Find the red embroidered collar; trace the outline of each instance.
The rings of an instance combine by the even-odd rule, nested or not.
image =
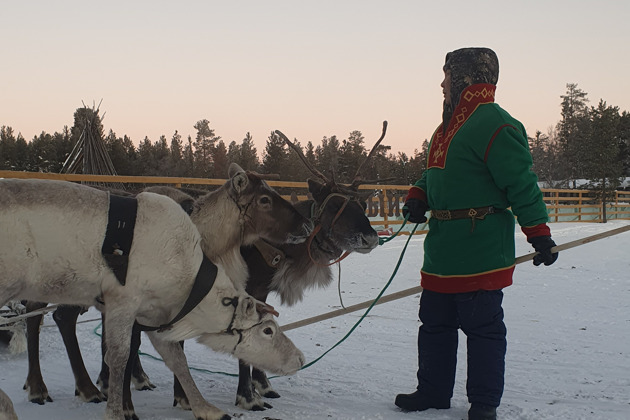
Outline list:
[[[468,87],[462,92],[459,103],[456,107],[454,111],[444,136],[441,123],[436,131],[432,140],[427,163],[427,169],[436,167],[442,169],[445,167],[446,158],[449,146],[453,138],[457,132],[479,105],[494,102],[496,86],[491,84],[476,84]]]

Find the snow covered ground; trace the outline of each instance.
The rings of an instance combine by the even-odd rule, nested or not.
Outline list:
[[[499,419],[562,419],[630,419],[630,231],[622,234],[562,252],[558,261],[550,267],[534,267],[530,261],[517,266],[514,285],[505,290],[504,306],[508,331],[508,346],[505,393],[498,413]],[[237,363],[232,358],[214,353],[192,341],[186,343],[186,352],[197,384],[208,400],[236,418],[244,420],[291,420],[312,419],[359,420],[465,419],[468,406],[465,394],[465,339],[461,340],[455,392],[450,410],[431,410],[421,413],[402,413],[393,404],[395,394],[412,392],[415,387],[418,295],[377,306],[348,339],[317,363],[293,376],[272,379],[272,384],[283,398],[267,401],[274,407],[264,412],[246,412],[234,406],[237,378],[212,372],[237,373]],[[28,402],[22,387],[27,371],[26,354],[13,355],[5,348],[0,348],[0,386],[12,399],[20,419],[81,420],[102,418],[105,405],[84,403],[74,396],[73,379],[59,334],[54,328],[43,328],[41,340],[43,375],[54,402],[41,406]],[[341,295],[346,306],[374,298],[392,274],[408,237],[399,237],[366,255],[352,255],[341,263]],[[136,412],[142,420],[173,419],[193,419],[192,414],[172,406],[172,376],[162,362],[146,356],[141,360],[156,389],[152,391],[133,391]],[[364,312],[358,312],[287,332],[310,361],[317,358],[345,335]],[[273,297],[270,302],[281,312],[279,323],[284,324],[340,308],[337,285],[324,290],[314,290],[308,293],[304,302],[294,307],[283,307]],[[402,264],[387,294],[417,285],[422,256],[423,235],[416,235],[411,240]],[[550,224],[554,239],[560,244],[625,225],[629,221],[614,221],[606,224],[570,223]],[[100,342],[94,331],[99,322],[79,324],[78,332],[88,370],[94,379],[100,368]],[[517,256],[532,252],[523,235],[517,230]],[[158,355],[144,338],[141,350],[152,355]],[[92,310],[79,320],[97,319],[98,314]],[[48,314],[44,325],[55,325]]]

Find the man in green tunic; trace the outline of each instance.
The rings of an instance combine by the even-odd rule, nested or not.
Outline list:
[[[466,389],[470,407],[469,420],[496,419],[496,410],[503,394],[506,344],[506,329],[503,322],[502,289],[511,285],[515,262],[514,228],[516,219],[538,254],[534,257],[534,265],[551,265],[558,257],[550,250],[555,245],[547,225],[548,216],[536,176],[531,170],[532,161],[524,126],[494,102],[499,66],[496,54],[488,48],[463,48],[447,54],[444,68],[445,78],[441,85],[444,93],[443,121],[432,136],[428,152],[427,167],[422,176],[409,190],[403,211],[413,223],[426,222],[425,211],[431,210],[428,233],[424,243],[424,261],[421,273],[422,292],[419,315],[422,324],[418,336],[419,369],[417,391],[411,394],[398,394],[395,404],[406,411],[449,408],[454,386],[459,328],[467,335],[468,368]]]

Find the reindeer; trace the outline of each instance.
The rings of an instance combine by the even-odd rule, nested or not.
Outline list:
[[[19,420],[14,410],[13,404],[8,396],[0,388],[0,420]]]
[[[384,121],[382,134],[358,169],[351,184],[347,187],[336,182],[333,175],[330,179],[311,165],[298,147],[279,131],[274,132],[279,136],[295,151],[304,164],[320,181],[308,179],[308,187],[313,199],[299,202],[293,205],[299,212],[313,221],[315,228],[307,242],[300,244],[283,244],[273,247],[267,240],[259,240],[252,246],[241,247],[241,252],[247,263],[250,275],[246,288],[247,292],[264,302],[271,291],[279,295],[282,303],[291,306],[302,300],[306,290],[310,288],[328,286],[332,280],[330,266],[352,252],[367,254],[378,246],[378,234],[371,226],[365,214],[366,200],[370,193],[362,193],[357,189],[361,184],[377,182],[364,180],[361,174],[363,167],[374,155],[386,132],[388,122]],[[245,361],[239,360],[239,381],[237,390],[236,405],[242,408],[257,411],[272,407],[260,397],[277,398],[281,396],[272,389],[264,371],[255,366],[251,368]]]
[[[109,193],[66,182],[35,180],[0,180],[0,227],[4,239],[0,245],[0,306],[13,298],[89,306],[95,305],[106,314],[105,325],[108,331],[106,361],[112,372],[105,419],[119,419],[135,416],[132,403],[123,404],[123,372],[128,359],[134,322],[174,329],[171,333],[149,332],[149,339],[180,380],[189,398],[195,417],[216,420],[230,417],[205,401],[192,380],[181,348],[175,340],[199,336],[201,341],[221,351],[239,354],[239,337],[278,336],[275,321],[268,319],[271,311],[243,292],[246,271],[238,248],[259,238],[296,243],[308,233],[308,223],[288,204],[272,215],[275,203],[267,194],[252,194],[248,188],[251,178],[238,167],[231,166],[229,181],[213,194],[197,202],[193,213],[197,212],[199,223],[195,225],[181,207],[169,198],[150,193],[142,193],[137,196],[137,214],[132,248],[125,257],[128,266],[122,282],[118,267],[111,268],[102,252],[108,224]],[[207,294],[196,308],[180,321],[175,314],[183,306],[199,272],[210,263],[215,268],[217,292]],[[303,357],[292,344],[284,351],[284,367],[276,361],[273,368],[289,374],[303,364]],[[214,238],[223,247],[224,253],[211,254],[216,265],[204,256],[203,242]],[[215,315],[213,323],[199,321],[209,313]],[[265,214],[273,222],[264,224]],[[254,355],[255,363],[265,362]],[[226,291],[231,295],[218,299]]]

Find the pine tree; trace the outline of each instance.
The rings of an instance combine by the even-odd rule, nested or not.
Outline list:
[[[159,176],[173,176],[173,168],[171,164],[171,155],[167,140],[165,135],[161,135],[159,140],[155,143],[154,148],[154,155],[156,162],[155,173]]]
[[[196,166],[195,168],[194,150],[191,136],[189,135],[187,138],[187,142],[184,148],[183,156],[185,161],[184,168],[185,166],[184,176],[193,177],[195,172]]]
[[[136,175],[136,171],[135,166],[136,162],[136,151],[132,141],[126,136],[122,138],[117,137],[114,131],[110,130],[104,141],[106,150],[118,175]]]
[[[170,150],[170,159],[173,175],[179,177],[185,176],[185,171],[183,153],[183,149],[182,138],[176,129],[171,139]]]
[[[355,130],[350,133],[347,140],[343,140],[339,152],[340,173],[338,175],[339,181],[347,183],[352,182],[358,168],[363,160],[368,156],[364,144],[364,138],[361,131]]]
[[[12,127],[8,126],[2,126],[0,129],[0,169],[5,170],[15,170],[15,164],[17,160],[16,151],[16,138],[13,131]]]
[[[620,116],[618,107],[609,106],[601,99],[598,106],[590,108],[590,125],[586,144],[581,149],[579,156],[582,163],[583,174],[589,181],[589,185],[596,193],[597,198],[602,201],[604,214],[602,221],[606,222],[606,203],[614,198],[614,192],[619,185],[623,170],[623,166],[620,160],[619,140],[620,134]]]
[[[581,163],[578,157],[580,153],[579,149],[580,139],[584,135],[579,131],[585,129],[585,118],[587,117],[588,109],[586,103],[588,102],[587,93],[578,88],[577,84],[573,83],[566,84],[567,90],[566,95],[561,95],[562,100],[561,107],[561,112],[562,120],[557,124],[558,140],[561,149],[562,157],[559,163],[561,164],[561,176],[568,181],[572,180],[575,188],[575,180],[581,171],[580,167]]]
[[[337,177],[338,173],[340,172],[339,155],[340,143],[336,136],[334,135],[329,138],[325,136],[322,140],[321,145],[315,149],[316,163],[316,168],[325,175]]]
[[[215,135],[215,131],[210,128],[209,121],[204,119],[197,122],[194,127],[197,131],[195,143],[193,143],[195,160],[194,177],[211,178],[213,173],[213,154],[216,142],[221,138]]]
[[[228,160],[227,153],[227,149],[223,141],[224,140],[219,140],[215,147],[213,151],[213,178],[226,179],[228,176],[228,170],[230,162]]]
[[[150,176],[158,175],[154,172],[156,171],[157,163],[154,152],[154,148],[149,138],[145,137],[140,143],[138,147],[138,164],[137,166],[139,175]]]
[[[238,163],[245,169],[256,172],[259,171],[260,166],[260,162],[258,156],[256,147],[254,145],[253,138],[249,132],[247,132],[245,137],[243,140],[239,150],[240,154]]]
[[[288,152],[285,148],[285,144],[283,140],[272,131],[267,140],[264,155],[263,153],[262,172],[269,174],[280,174],[285,180],[288,158]]]

